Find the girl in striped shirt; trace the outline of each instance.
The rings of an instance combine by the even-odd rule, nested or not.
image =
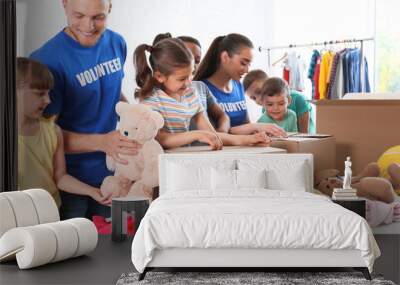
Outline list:
[[[165,125],[156,138],[164,148],[173,148],[189,144],[196,141],[202,142],[210,145],[213,150],[221,149],[223,144],[228,145],[249,145],[258,144],[269,145],[269,139],[265,133],[258,133],[251,135],[232,135],[224,133],[217,133],[205,115],[199,97],[191,87],[190,88],[194,63],[193,57],[191,53],[185,46],[181,40],[173,38],[168,38],[158,42],[153,46],[143,44],[137,47],[134,53],[134,63],[136,71],[136,83],[140,87],[134,95],[139,98],[141,103],[151,106],[155,110],[161,113],[165,121]],[[193,119],[199,130],[189,131],[190,120]],[[146,51],[150,53],[149,61],[150,67],[146,57]]]

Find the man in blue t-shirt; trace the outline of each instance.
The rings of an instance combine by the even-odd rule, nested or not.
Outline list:
[[[53,88],[50,92],[51,103],[45,111],[45,115],[56,115],[58,125],[62,128],[65,142],[67,173],[94,187],[99,187],[105,177],[112,174],[106,167],[105,156],[110,155],[118,162],[127,163],[119,157],[120,154],[135,155],[140,146],[135,142],[124,137],[115,131],[117,120],[115,109],[116,103],[121,100],[126,100],[121,93],[121,85],[124,75],[123,66],[125,62],[127,50],[125,41],[120,35],[106,28],[107,18],[111,10],[111,0],[63,0],[68,25],[40,48],[32,53],[31,57],[47,65],[53,74],[55,83]],[[94,214],[110,216],[110,208],[96,202],[88,196],[84,196],[61,192],[62,198],[61,214],[62,218],[81,217],[85,216],[90,218]]]

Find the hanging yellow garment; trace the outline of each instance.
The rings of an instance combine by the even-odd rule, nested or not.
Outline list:
[[[327,97],[327,93],[330,74],[335,53],[335,52],[331,51],[327,51],[322,55],[321,60],[320,70],[319,79],[319,87],[318,85],[319,91],[320,99],[326,99]]]

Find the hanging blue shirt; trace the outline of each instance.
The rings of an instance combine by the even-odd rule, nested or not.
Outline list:
[[[232,91],[229,93],[223,91],[219,89],[210,82],[208,80],[204,80],[204,82],[208,87],[214,96],[221,107],[226,113],[229,116],[231,125],[233,127],[247,123],[247,117],[248,119],[247,111],[247,107],[245,98],[243,85],[238,81],[231,80],[232,84]]]
[[[64,130],[84,134],[104,134],[114,130],[117,122],[117,115],[115,111],[115,105],[120,100],[122,80],[124,76],[123,66],[125,62],[127,52],[125,40],[118,34],[110,30],[106,30],[94,46],[86,47],[81,45],[63,31],[60,32],[32,54],[31,57],[47,65],[54,77],[54,87],[50,92],[51,102],[44,112],[49,115],[58,114],[57,124]],[[106,167],[104,152],[93,152],[80,154],[70,154],[66,155],[67,172],[82,181],[94,186],[99,186],[105,177],[112,174]]]
[[[361,59],[361,52],[359,48],[355,48],[357,49],[352,49],[347,51],[343,58],[343,65],[344,87],[344,93],[361,92],[370,92],[370,87],[368,73],[368,66],[367,62],[365,58]],[[364,68],[365,69],[361,70],[361,60],[365,61],[364,62]],[[361,75],[363,72],[363,82],[361,82]]]

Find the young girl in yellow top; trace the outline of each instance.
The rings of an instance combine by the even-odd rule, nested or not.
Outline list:
[[[107,197],[103,197],[98,189],[81,182],[66,173],[63,138],[61,130],[51,119],[46,119],[42,117],[43,111],[50,102],[49,95],[49,91],[53,86],[53,77],[49,70],[42,64],[36,61],[26,58],[17,58],[17,96],[18,118],[18,186],[19,190],[24,190],[32,188],[41,188],[47,190],[53,197],[58,207],[60,208],[61,202],[59,190],[81,195],[85,195],[89,196],[99,203],[107,206],[111,202]]]
[[[213,150],[221,149],[223,144],[228,145],[248,145],[259,144],[268,145],[269,139],[265,133],[258,133],[250,135],[232,135],[225,133],[217,133],[209,121],[204,114],[203,108],[198,96],[190,86],[194,64],[193,56],[181,40],[173,38],[168,38],[158,42],[153,46],[143,44],[137,47],[134,53],[134,63],[136,70],[136,83],[140,87],[135,96],[140,98],[141,103],[149,105],[155,110],[159,112],[163,115],[165,122],[164,128],[157,134],[157,139],[164,148],[173,148],[189,144],[193,142],[198,141],[208,144]],[[189,125],[192,118],[199,130],[189,131]],[[147,62],[145,51],[150,53],[150,67]]]

